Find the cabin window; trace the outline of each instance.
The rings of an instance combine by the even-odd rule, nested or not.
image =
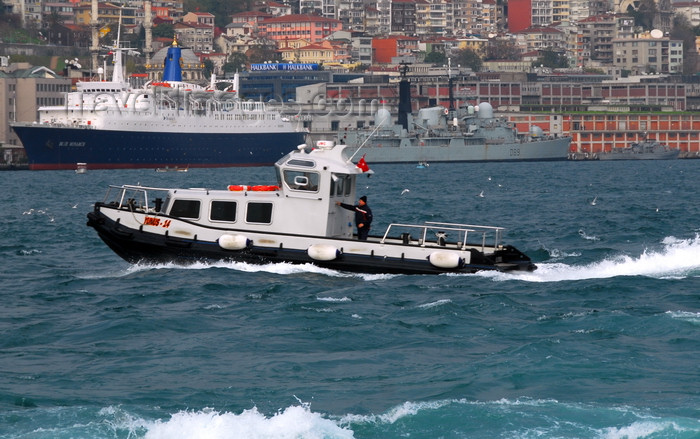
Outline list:
[[[271,223],[272,207],[272,203],[252,202],[247,203],[246,221],[250,223],[258,223],[267,224]]]
[[[210,218],[211,221],[218,221],[235,222],[236,216],[237,202],[221,201],[211,201]]]
[[[284,170],[284,180],[286,184],[290,189],[302,191],[314,192],[318,191],[320,177],[318,173],[312,172],[289,170]]]
[[[331,195],[344,196],[349,196],[352,190],[352,178],[350,175],[338,174],[332,174],[331,181]]]
[[[287,163],[288,165],[292,165],[302,167],[309,167],[313,168],[316,164],[314,162],[310,160],[294,159],[290,159]]]
[[[200,206],[200,200],[193,200],[175,199],[170,210],[170,215],[173,216],[183,218],[191,218],[195,219],[199,218]]]

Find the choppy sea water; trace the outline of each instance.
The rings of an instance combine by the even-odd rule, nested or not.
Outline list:
[[[0,438],[547,438],[700,438],[700,161],[680,161],[433,164],[425,170],[411,165],[371,165],[377,174],[360,182],[375,215],[374,233],[380,233],[389,222],[440,220],[507,227],[506,240],[533,257],[540,268],[534,273],[421,276],[348,274],[308,266],[224,264],[131,266],[114,255],[85,224],[86,214],[111,184],[224,188],[228,184],[273,184],[271,168],[192,170],[187,173],[157,173],[152,170],[91,171],[83,175],[62,171],[0,173],[2,196],[0,249],[2,297],[0,309]]]

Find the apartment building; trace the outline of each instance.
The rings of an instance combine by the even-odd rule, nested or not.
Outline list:
[[[186,23],[194,23],[207,26],[213,29],[215,26],[215,17],[213,14],[206,12],[200,12],[188,12],[182,17],[182,21]]]
[[[396,57],[409,57],[414,56],[419,50],[419,39],[415,37],[399,36],[391,36],[386,38],[374,38],[372,41],[372,48],[374,52],[374,62],[381,64],[391,64]]]
[[[260,22],[260,35],[276,41],[282,41],[288,39],[305,39],[312,43],[316,43],[336,32],[342,30],[342,23],[338,20],[313,15],[301,14],[295,14],[287,16],[266,18]]]
[[[681,73],[683,65],[683,42],[679,40],[672,40],[666,37],[658,38],[638,38],[616,39],[612,41],[614,54],[614,62],[616,67],[629,71],[635,75],[651,73]]]
[[[173,28],[179,44],[184,47],[190,48],[195,52],[211,52],[213,49],[213,27],[208,25],[190,22],[180,22],[174,24]]]
[[[629,16],[618,14],[602,14],[586,18],[578,22],[579,34],[579,64],[584,64],[588,66],[603,67],[612,65],[615,61],[613,43],[613,39],[629,39],[634,37],[634,19]]]
[[[391,4],[391,28],[396,32],[401,32],[405,35],[412,36],[416,34],[416,2],[413,0],[393,0]]]
[[[138,24],[137,13],[137,8],[133,6],[128,6],[117,3],[98,2],[98,16],[97,21],[102,25],[107,24],[117,26],[121,20],[121,24],[126,27],[132,27]],[[74,23],[80,25],[90,25],[92,18],[91,4],[88,2],[73,7],[74,13]]]
[[[681,14],[687,18],[691,26],[700,26],[700,1],[695,1],[691,2],[678,2],[672,3],[672,7],[676,14]]]
[[[10,123],[15,122],[33,122],[38,120],[38,108],[42,105],[64,105],[64,93],[69,92],[71,88],[71,79],[60,76],[46,67],[31,67],[26,63],[12,65],[0,73],[0,113],[5,117],[0,117],[0,141],[3,145],[3,162],[8,163],[17,163],[24,155],[19,139],[11,128]]]
[[[525,48],[525,52],[546,50],[549,49],[559,49],[566,46],[567,38],[565,33],[560,30],[553,27],[532,27],[516,33],[516,40],[521,48]]]
[[[349,51],[346,44],[335,44],[327,40],[317,43],[308,44],[306,40],[298,40],[297,43],[301,42],[306,44],[297,44],[284,47],[278,50],[281,54],[283,61],[295,63],[321,64],[328,63],[346,63],[349,59]]]

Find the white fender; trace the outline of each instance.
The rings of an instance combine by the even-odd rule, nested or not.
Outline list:
[[[307,253],[312,259],[320,261],[330,261],[336,259],[340,253],[339,249],[334,246],[325,244],[314,244],[307,249]]]
[[[242,250],[248,246],[248,240],[246,236],[238,234],[234,235],[228,234],[224,234],[218,239],[218,243],[220,247],[226,250]]]
[[[455,268],[459,267],[462,262],[462,260],[458,254],[450,252],[442,251],[437,251],[430,254],[428,258],[429,262],[434,266],[440,268]]]

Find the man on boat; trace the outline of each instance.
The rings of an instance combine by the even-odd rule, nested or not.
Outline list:
[[[367,197],[363,195],[359,200],[357,205],[351,205],[339,202],[336,202],[337,205],[345,209],[350,210],[355,212],[355,221],[357,228],[358,240],[362,241],[366,241],[370,228],[371,223],[373,218],[371,209],[367,204]]]

